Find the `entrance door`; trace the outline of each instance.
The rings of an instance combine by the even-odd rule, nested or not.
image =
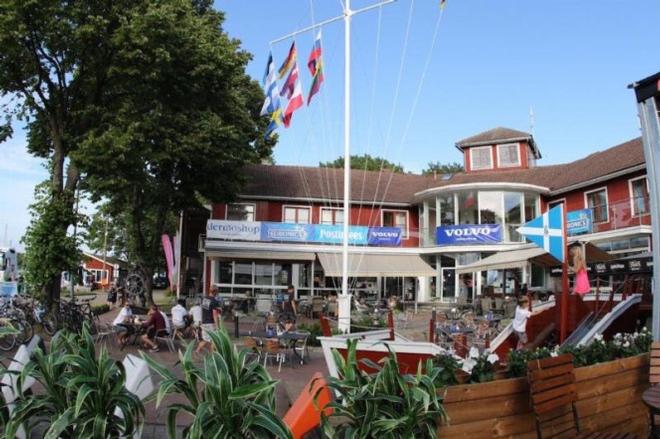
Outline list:
[[[441,268],[442,286],[441,291],[442,289],[442,302],[454,302],[456,297],[456,283],[455,268]]]

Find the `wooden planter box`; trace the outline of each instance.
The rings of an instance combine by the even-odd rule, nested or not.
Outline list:
[[[575,369],[577,396],[576,406],[582,431],[611,431],[636,433],[640,438],[648,437],[649,419],[648,409],[641,400],[641,395],[649,386],[648,380],[649,360],[647,354]],[[528,382],[526,378],[515,378],[486,383],[451,386],[445,390],[444,405],[449,421],[439,428],[437,437],[448,438],[536,438],[535,423],[529,400]]]

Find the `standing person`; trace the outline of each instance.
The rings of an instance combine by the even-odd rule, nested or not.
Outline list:
[[[289,318],[295,322],[297,315],[297,307],[295,301],[295,288],[293,285],[289,285],[287,291],[287,296],[284,301],[282,305],[282,310],[285,318]]]
[[[522,350],[529,340],[526,333],[526,328],[527,320],[534,314],[528,309],[529,299],[525,296],[521,296],[518,300],[518,306],[516,307],[514,319],[512,323],[512,327],[518,339],[516,350]]]
[[[159,350],[158,344],[155,343],[154,339],[158,336],[162,336],[166,330],[166,323],[164,318],[157,305],[153,304],[149,313],[149,319],[142,324],[143,329],[146,329],[146,333],[141,336],[141,340],[146,347],[150,348],[150,352],[158,352]]]
[[[201,339],[195,352],[199,354],[207,345],[211,350],[213,349],[212,340],[209,333],[219,327],[219,325],[221,314],[221,304],[217,299],[215,293],[215,289],[211,289],[208,294],[208,296],[203,299],[201,307],[202,309]]]
[[[572,257],[572,267],[575,274],[575,279],[573,292],[582,296],[591,291],[590,283],[588,278],[586,264],[582,254],[582,250],[578,245],[570,248],[570,253]]]
[[[112,283],[110,288],[107,294],[107,302],[110,309],[114,309],[115,305],[117,301],[117,291],[116,284]]]

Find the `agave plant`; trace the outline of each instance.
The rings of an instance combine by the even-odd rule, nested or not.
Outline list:
[[[183,432],[185,438],[196,439],[204,437],[223,438],[274,438],[287,439],[292,437],[288,427],[275,414],[275,398],[274,391],[277,381],[272,380],[265,368],[257,362],[247,361],[246,351],[238,352],[224,328],[210,333],[214,350],[206,356],[201,367],[194,365],[192,355],[192,345],[188,346],[184,353],[179,352],[180,363],[183,370],[183,379],[179,378],[169,369],[161,365],[143,353],[142,355],[152,369],[163,378],[155,396],[156,405],[160,406],[165,396],[172,393],[178,393],[185,396],[189,402],[182,404],[169,405],[167,422],[169,438],[176,438],[176,419],[178,414],[182,412],[190,414],[193,419],[192,424],[186,427]]]
[[[325,435],[330,438],[362,439],[373,438],[398,438],[415,439],[436,437],[438,423],[447,417],[442,404],[442,399],[434,383],[438,381],[442,369],[434,365],[432,360],[427,360],[422,368],[421,362],[416,375],[402,374],[399,369],[395,354],[391,350],[380,366],[368,360],[362,360],[368,368],[378,370],[373,375],[359,369],[356,357],[357,340],[348,340],[347,358],[342,357],[337,351],[333,349],[333,359],[337,367],[339,378],[328,377],[328,387],[334,391],[337,398],[327,406],[334,411],[329,417],[322,414],[322,429]]]
[[[17,398],[15,408],[6,426],[5,437],[14,437],[17,430],[23,425],[29,432],[40,424],[49,425],[43,437],[47,439],[90,438],[117,438],[131,436],[140,430],[144,417],[144,407],[140,399],[125,388],[126,374],[123,364],[110,358],[106,349],[102,347],[97,359],[95,346],[86,324],[81,335],[60,331],[53,337],[48,354],[37,348],[18,377],[17,386],[19,391],[28,377],[34,378],[44,389],[43,393],[31,394],[21,393]]]

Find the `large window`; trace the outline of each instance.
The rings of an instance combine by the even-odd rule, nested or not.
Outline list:
[[[502,192],[479,192],[479,200],[480,224],[503,224],[502,197]]]
[[[477,224],[478,220],[478,212],[477,203],[478,191],[471,191],[458,193],[457,199],[459,220],[459,224]]]
[[[524,193],[524,213],[525,211],[524,221],[527,222],[535,218],[539,215],[538,213],[537,200],[538,196],[534,194]]]
[[[311,208],[304,206],[283,206],[283,222],[288,223],[309,224],[311,219]]]
[[[515,167],[520,166],[519,144],[515,143],[505,144],[497,145],[498,163],[498,167]]]
[[[343,224],[343,220],[344,216],[343,208],[325,207],[321,207],[320,212],[320,224],[325,224],[334,225]]]
[[[227,220],[246,221],[255,221],[255,205],[253,204],[238,203],[228,204],[227,209],[226,218]]]
[[[453,194],[449,195],[439,196],[440,214],[440,220],[438,225],[455,225],[454,199],[454,195]]]
[[[649,199],[648,186],[646,177],[641,177],[636,179],[630,180],[631,201],[632,207],[632,215],[635,216],[644,215],[649,213]]]
[[[474,170],[489,169],[493,168],[492,155],[492,146],[484,146],[482,147],[474,147],[470,148],[470,159],[471,169]]]
[[[382,210],[381,223],[383,227],[397,227],[401,229],[402,236],[401,234],[402,239],[408,239],[408,211],[388,210]]]
[[[504,192],[504,205],[506,229],[505,230],[505,241],[517,242],[521,240],[521,236],[516,230],[522,224],[522,194],[518,192]]]
[[[585,195],[586,207],[592,210],[593,220],[595,223],[608,222],[608,210],[607,193],[606,188],[602,188],[590,192],[586,192]]]

